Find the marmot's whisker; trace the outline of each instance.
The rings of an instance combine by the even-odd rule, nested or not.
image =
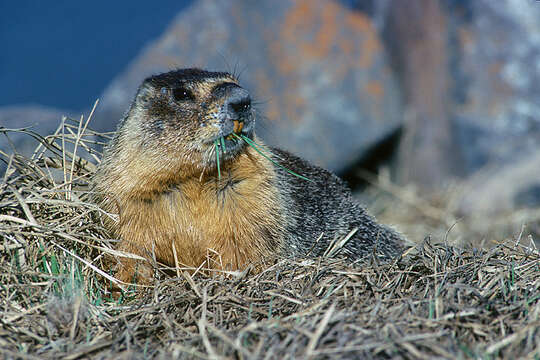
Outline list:
[[[217,168],[218,176],[218,181],[222,180],[221,179],[220,163],[219,150],[219,145],[218,140],[216,140],[214,141],[215,147],[215,151]]]
[[[267,155],[253,142],[248,138],[242,135],[238,136],[237,134],[233,133],[231,134],[241,140],[245,141],[247,144],[257,151],[260,155],[264,157],[270,161],[275,165],[281,168],[291,174],[301,179],[308,181],[313,181],[313,180],[298,174],[291,170],[283,166],[277,162],[272,159]]]

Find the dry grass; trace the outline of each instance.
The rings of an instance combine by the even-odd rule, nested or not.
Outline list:
[[[154,287],[147,289],[140,298],[128,294],[115,301],[108,290],[111,280],[103,256],[113,253],[114,243],[95,219],[99,209],[86,202],[88,182],[100,155],[89,147],[99,140],[82,122],[66,120],[55,135],[44,139],[31,160],[16,156],[4,156],[9,165],[0,185],[0,354],[6,358],[100,358],[140,359],[153,358],[235,358],[244,359],[277,358],[540,358],[540,257],[535,248],[519,245],[520,235],[485,251],[467,247],[461,249],[425,240],[392,263],[351,264],[339,259],[280,259],[260,274],[243,273],[224,277],[178,271],[179,277],[171,278],[158,269]],[[408,204],[401,198],[402,206],[416,207],[426,218],[445,215],[445,209],[431,203]],[[483,239],[468,239],[473,244]],[[82,154],[91,162],[79,159]]]
[[[500,210],[491,214],[480,213],[464,214],[461,208],[462,202],[466,195],[464,183],[455,182],[444,189],[432,194],[424,194],[420,195],[418,190],[414,185],[404,186],[397,186],[391,182],[387,171],[383,171],[376,177],[371,174],[359,171],[359,175],[373,185],[361,195],[362,201],[369,204],[368,208],[383,222],[398,224],[399,229],[411,239],[417,241],[426,237],[428,233],[435,242],[443,242],[460,247],[469,247],[488,248],[500,243],[507,238],[527,246],[534,246],[540,244],[540,208],[523,208],[515,210]]]

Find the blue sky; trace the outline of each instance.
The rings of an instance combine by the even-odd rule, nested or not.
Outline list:
[[[162,0],[154,3],[146,1],[113,1],[95,0],[90,2],[74,1],[0,1],[0,42],[3,48],[0,53],[0,106],[10,105],[37,104],[71,110],[78,110],[90,107],[115,75],[122,71],[147,43],[161,34],[176,14],[190,4],[193,0]]]

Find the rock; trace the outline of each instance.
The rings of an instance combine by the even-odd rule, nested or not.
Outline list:
[[[400,183],[416,183],[424,189],[437,189],[449,182],[453,178],[462,175],[463,171],[461,150],[457,143],[456,133],[452,119],[452,106],[454,102],[450,92],[452,85],[450,66],[451,50],[448,45],[448,14],[441,1],[427,0],[410,0],[406,1],[394,0],[391,5],[385,8],[388,13],[384,31],[386,42],[393,60],[394,68],[399,72],[405,103],[405,113],[403,134],[397,156],[397,178]]]
[[[529,186],[516,192],[515,196],[513,197],[514,203],[517,207],[540,208],[540,180],[538,180],[532,184],[528,184]]]
[[[104,93],[97,118],[115,122],[122,116],[142,79],[148,75],[165,71],[173,67],[200,67],[216,70],[227,70],[239,74],[241,83],[249,89],[259,101],[262,115],[258,121],[258,132],[267,143],[285,148],[319,164],[337,171],[344,169],[362,157],[363,153],[397,130],[401,121],[400,94],[378,35],[369,18],[336,2],[319,0],[264,0],[255,2],[248,0],[219,1],[215,0],[200,0],[179,15],[166,32],[137,57],[125,72],[115,79]]]
[[[461,203],[459,210],[465,215],[493,215],[521,208],[540,208],[540,179],[539,175],[540,163],[540,150],[529,153],[520,160],[513,163],[509,163],[502,167],[493,165],[485,168],[474,175],[465,182]]]
[[[473,174],[484,166],[502,166],[522,157],[540,147],[540,53],[540,3],[536,1],[504,0],[494,2],[490,0],[437,1],[411,0],[406,3],[396,0],[391,0],[390,5],[379,9],[388,13],[383,28],[393,67],[400,75],[406,110],[404,135],[398,168],[408,173],[404,180],[438,188],[447,179],[456,176]]]
[[[535,151],[540,145],[540,3],[536,1],[504,0],[495,2],[488,0],[470,1],[471,19],[461,13],[455,34],[456,46],[456,62],[454,69],[454,79],[456,79],[456,89],[461,101],[455,109],[457,123],[468,133],[461,143],[469,171],[472,172],[487,164],[503,165],[525,157],[529,153]],[[471,128],[475,128],[474,132],[466,131]]]

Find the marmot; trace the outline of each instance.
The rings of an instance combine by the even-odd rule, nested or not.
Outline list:
[[[93,181],[96,202],[106,211],[120,215],[118,222],[106,218],[105,223],[119,240],[118,249],[169,265],[200,266],[232,270],[239,270],[277,254],[288,256],[321,256],[330,245],[354,232],[340,250],[353,259],[376,254],[390,259],[400,253],[403,239],[396,231],[378,223],[353,198],[346,184],[333,174],[285,151],[266,146],[254,133],[255,118],[250,95],[230,73],[192,69],[181,69],[149,77],[140,86],[130,108],[118,127],[117,133],[108,145]],[[116,278],[125,282],[147,282],[152,276],[150,263],[136,264],[134,259],[120,258]]]

